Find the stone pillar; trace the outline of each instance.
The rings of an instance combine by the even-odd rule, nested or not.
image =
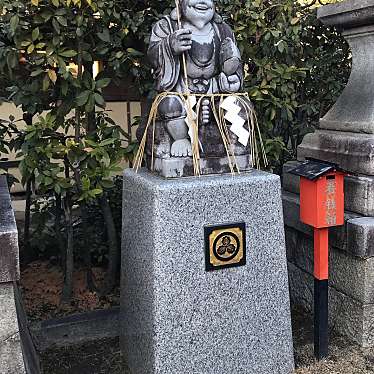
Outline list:
[[[325,6],[319,9],[318,16],[322,23],[339,28],[351,47],[353,59],[352,73],[346,88],[334,106],[320,122],[320,127],[315,133],[307,135],[298,149],[298,160],[302,162],[307,156],[336,163],[351,174],[345,181],[346,226],[331,230],[330,253],[330,304],[331,321],[338,330],[363,346],[374,346],[374,0],[349,0],[337,4]],[[284,165],[283,196],[291,290],[291,297],[296,302],[312,308],[312,292],[313,246],[311,229],[300,223],[299,214],[298,178],[287,172],[297,163],[293,162]]]
[[[22,374],[26,372],[23,360],[15,301],[14,286],[20,275],[19,268],[18,234],[5,176],[0,176],[0,373],[5,374]]]
[[[238,176],[225,175],[167,180],[142,170],[138,174],[128,169],[124,175],[121,302],[121,344],[124,356],[132,374],[227,374],[231,373],[254,374],[285,374],[293,372],[293,355],[286,259],[281,200],[280,182],[278,176],[256,171]],[[242,231],[236,231],[238,239],[241,235],[240,266],[221,268],[211,271],[212,264],[218,257],[206,252],[211,243],[216,243],[220,236],[212,225],[221,227],[231,223]],[[230,245],[235,254],[234,239]]]

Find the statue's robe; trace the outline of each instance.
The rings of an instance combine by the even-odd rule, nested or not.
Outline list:
[[[182,68],[181,57],[173,54],[168,37],[173,33],[178,30],[178,24],[175,9],[170,15],[164,17],[153,26],[148,53],[149,60],[153,67],[156,81],[156,89],[160,92],[186,92],[185,83]],[[225,38],[230,38],[236,46],[236,41],[233,33],[231,29],[222,19],[217,13],[211,22],[214,30],[213,44],[215,42],[214,53],[211,64],[202,70],[201,66],[192,67],[190,70],[207,72],[208,76],[202,77],[207,89],[201,88],[202,84],[197,84],[195,90],[193,81],[198,81],[199,76],[189,76],[189,90],[193,93],[209,93],[226,92],[220,87],[219,76],[221,69],[219,62],[220,46]],[[193,64],[193,48],[187,54],[188,65]],[[242,84],[243,78],[243,70],[241,64],[236,73]],[[198,90],[197,86],[201,87]]]

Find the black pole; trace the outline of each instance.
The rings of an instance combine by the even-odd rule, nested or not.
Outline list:
[[[314,281],[314,353],[317,360],[321,360],[328,357],[328,280],[319,280],[315,278]]]

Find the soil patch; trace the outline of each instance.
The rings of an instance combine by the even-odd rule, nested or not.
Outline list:
[[[92,343],[57,349],[51,349],[45,352],[41,357],[43,370],[42,371],[43,374],[116,374],[129,374],[121,368],[123,367],[121,357],[118,338],[116,339],[108,339],[97,341]]]
[[[21,273],[21,289],[24,303],[27,315],[30,321],[37,321],[66,316],[68,315],[101,309],[106,309],[119,305],[119,289],[117,288],[112,294],[105,296],[100,296],[98,292],[92,292],[87,289],[86,280],[86,274],[84,270],[76,270],[74,273],[74,288],[73,297],[70,303],[61,303],[61,295],[63,283],[63,274],[60,267],[52,264],[47,261],[35,261],[23,269]],[[100,268],[93,268],[93,273],[96,285],[99,289],[102,284],[105,274],[104,270]]]
[[[374,348],[368,349],[364,349],[351,342],[339,334],[332,328],[330,332],[330,354],[328,359],[318,362],[314,359],[313,334],[313,321],[312,316],[301,309],[297,309],[292,312],[293,322],[293,328],[296,370],[295,374],[374,374]]]

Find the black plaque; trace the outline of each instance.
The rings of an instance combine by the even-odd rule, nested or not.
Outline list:
[[[209,226],[204,227],[205,239],[205,249],[206,271],[210,271],[233,267],[244,266],[246,263],[246,226],[244,222],[228,224],[221,225]]]

